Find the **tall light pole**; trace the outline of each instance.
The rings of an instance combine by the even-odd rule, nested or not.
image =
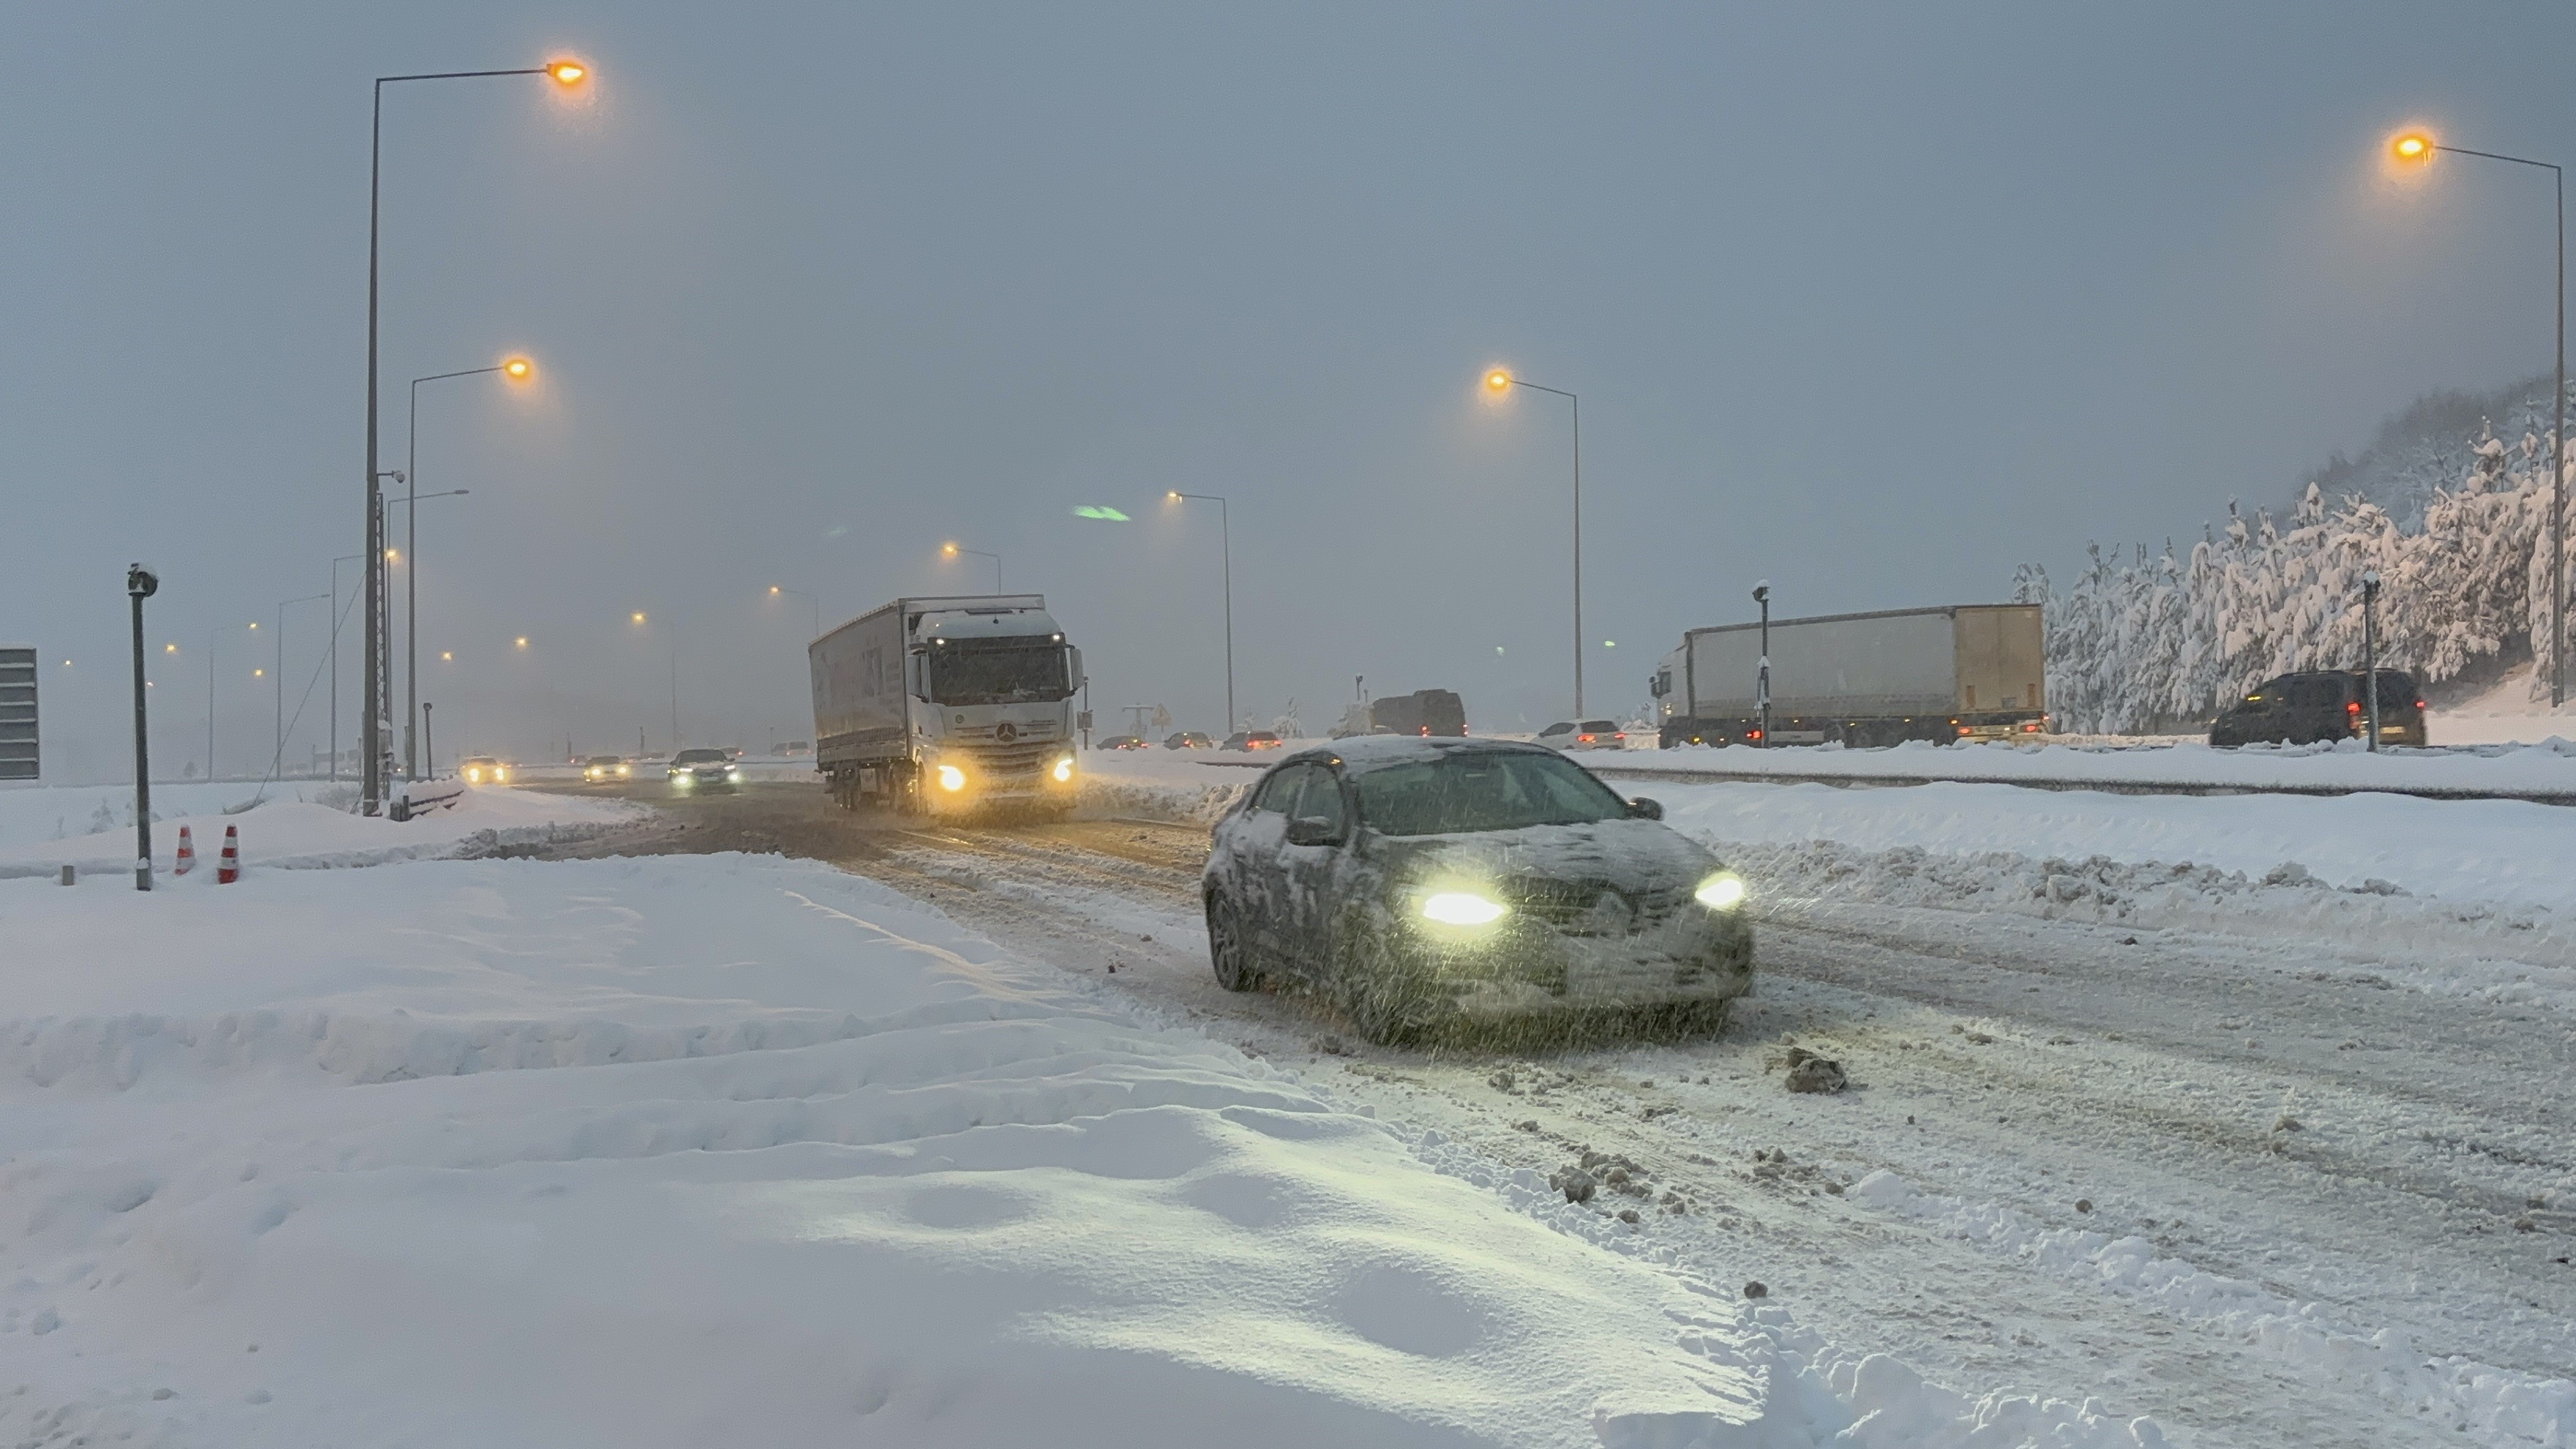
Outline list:
[[[782,585],[770,585],[768,591],[770,596],[795,595],[807,598],[813,609],[813,637],[820,638],[820,618],[819,597],[811,592]]]
[[[954,558],[962,554],[980,556],[991,560],[995,571],[995,594],[1003,593],[1002,560],[998,554],[982,550],[962,548],[953,541],[942,545],[943,557]]]
[[[1224,497],[1172,490],[1167,492],[1167,501],[1178,503],[1188,500],[1214,501],[1220,504],[1221,546],[1223,565],[1227,715],[1224,734],[1230,735],[1238,725],[1235,716],[1235,683],[1231,625],[1230,542],[1230,522],[1228,501]]]
[[[127,583],[131,604],[133,649],[137,854],[135,881],[137,890],[150,892],[153,881],[147,726],[147,686],[142,602],[157,591],[158,577],[139,563],[129,566]]]
[[[276,726],[271,773],[272,779],[282,775],[283,749],[283,616],[286,608],[295,603],[334,600],[334,594],[323,593],[282,601],[278,607],[276,631],[273,641],[274,654]]]
[[[403,735],[406,778],[419,778],[419,760],[414,735],[419,719],[419,693],[417,687],[417,563],[416,503],[420,497],[461,496],[471,490],[456,490],[451,494],[418,495],[416,455],[419,390],[422,383],[499,373],[512,384],[522,384],[533,378],[533,365],[527,358],[514,356],[492,366],[425,376],[411,380],[406,446],[406,552],[414,563],[406,576],[405,620],[406,624],[406,718]]]
[[[2564,422],[2566,390],[2565,225],[2563,169],[2556,164],[2502,154],[2444,145],[2425,132],[2407,132],[2395,137],[2390,146],[2392,158],[2401,165],[2424,166],[2443,153],[2495,160],[2549,171],[2552,175],[2556,210],[2556,354],[2553,402],[2550,557],[2552,566],[2551,673],[2553,709],[2565,703],[2566,689],[2564,623],[2566,615],[2565,486],[2566,457]]]
[[[1581,497],[1579,399],[1575,393],[1529,382],[1514,376],[1507,369],[1497,368],[1486,373],[1484,385],[1490,394],[1500,398],[1515,386],[1566,397],[1572,405],[1573,454],[1572,527],[1574,657],[1574,718],[1580,722],[1584,712],[1583,663],[1584,639],[1581,618]]]
[[[663,633],[669,651],[671,748],[675,754],[681,746],[677,707],[676,674],[676,629],[666,628]],[[630,622],[634,627],[649,629],[650,623],[647,613],[637,610],[630,614]]]
[[[2376,752],[2380,745],[2379,673],[2376,662],[2375,606],[2382,582],[2380,574],[2375,570],[2366,570],[2362,577],[2365,624],[2365,669],[2368,704],[2367,725],[2369,732],[2368,751]]]
[[[366,555],[381,561],[385,548],[378,490],[379,419],[378,412],[380,264],[381,128],[384,87],[393,83],[528,75],[545,76],[566,90],[584,83],[590,74],[585,63],[560,58],[540,67],[468,72],[426,73],[379,77],[374,80],[371,137],[364,497]],[[390,650],[384,615],[385,591],[381,570],[370,569],[367,588],[365,713],[363,723],[365,762],[362,778],[361,813],[378,814],[386,787],[384,662]]]
[[[1770,590],[1767,579],[1758,582],[1752,593],[1760,612],[1760,638],[1757,677],[1757,704],[1759,719],[1760,747],[1767,748],[1772,744],[1770,683],[1771,665],[1768,655],[1768,611]]]

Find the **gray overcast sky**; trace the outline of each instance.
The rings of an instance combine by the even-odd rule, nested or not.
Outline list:
[[[1593,710],[1641,704],[1643,675],[1684,626],[1743,618],[1762,575],[1786,614],[1996,599],[2024,558],[2067,572],[2085,542],[2188,538],[2233,495],[2264,502],[2427,388],[2495,385],[2548,365],[2550,236],[2546,174],[2452,160],[2414,186],[2380,176],[2378,142],[2408,118],[2480,148],[2576,158],[2576,102],[2552,65],[2576,37],[2565,5],[1232,6],[451,4],[428,7],[15,6],[0,14],[0,499],[0,634],[47,649],[51,748],[75,777],[121,768],[123,565],[148,559],[166,580],[152,613],[159,764],[203,755],[208,640],[215,635],[224,767],[268,753],[267,648],[279,600],[328,588],[331,557],[360,547],[368,90],[373,75],[589,59],[596,93],[569,107],[532,79],[407,85],[388,92],[385,149],[386,466],[401,466],[409,378],[531,353],[545,382],[523,396],[476,378],[424,389],[419,486],[474,492],[421,505],[423,677],[443,746],[526,754],[666,743],[672,643],[687,735],[757,745],[810,733],[802,656],[813,591],[830,623],[899,593],[983,586],[988,564],[938,561],[942,539],[1004,554],[1010,587],[1044,590],[1088,655],[1097,707],[1152,701],[1209,730],[1222,714],[1216,518],[1162,507],[1167,487],[1232,497],[1240,693],[1246,712],[1330,723],[1351,688],[1457,687],[1478,725],[1531,728],[1569,707],[1567,428],[1561,399],[1483,404],[1475,380],[1492,363],[1582,395]],[[320,655],[324,607],[288,613],[289,708]],[[1073,519],[1081,502],[1124,508],[1127,526]]]

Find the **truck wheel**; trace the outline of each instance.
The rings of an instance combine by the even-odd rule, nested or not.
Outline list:
[[[1251,965],[1237,910],[1222,895],[1212,892],[1205,897],[1205,912],[1212,967],[1218,983],[1229,992],[1255,991],[1263,985],[1262,974]]]

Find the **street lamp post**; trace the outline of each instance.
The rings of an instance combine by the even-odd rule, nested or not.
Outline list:
[[[337,598],[338,568],[341,563],[362,559],[360,555],[336,556],[332,562],[332,620],[330,674],[330,779],[337,783],[340,766],[337,729],[339,636],[343,615]]]
[[[381,131],[383,92],[390,83],[542,74],[567,89],[585,82],[588,66],[563,58],[539,67],[467,72],[427,73],[379,77],[374,81],[371,138],[364,496],[366,553],[371,560],[382,560],[385,544],[378,500],[379,417],[378,412],[380,260]],[[385,590],[380,570],[370,569],[366,603],[366,673],[363,736],[366,759],[362,778],[361,813],[377,815],[384,795],[387,758],[383,737],[386,700],[382,673],[389,642],[384,620]]]
[[[2426,165],[2440,152],[2544,169],[2552,173],[2556,212],[2556,353],[2553,402],[2551,519],[2550,540],[2552,573],[2551,674],[2553,708],[2564,705],[2566,694],[2564,622],[2566,617],[2565,486],[2566,458],[2564,423],[2566,390],[2565,225],[2563,170],[2559,165],[2520,157],[2444,145],[2425,133],[2413,132],[2399,135],[2391,145],[2392,156],[2401,164]]]
[[[666,629],[663,634],[669,653],[671,748],[674,753],[681,747],[677,708],[676,671],[676,629]],[[637,627],[649,628],[649,617],[644,611],[635,611],[630,616],[630,622]]]
[[[773,597],[784,595],[798,595],[808,599],[813,611],[813,637],[820,638],[820,618],[819,597],[811,592],[782,585],[771,585],[768,593]]]
[[[1757,676],[1757,706],[1759,717],[1759,747],[1768,748],[1772,741],[1770,680],[1771,666],[1768,654],[1768,606],[1770,590],[1767,580],[1758,581],[1751,593],[1760,610],[1760,637]]]
[[[1186,500],[1217,501],[1220,506],[1221,536],[1221,553],[1223,564],[1227,716],[1225,734],[1230,734],[1238,727],[1235,715],[1235,682],[1231,622],[1230,545],[1230,511],[1227,499],[1221,496],[1200,494],[1172,490],[1167,493],[1168,501],[1181,502]]]
[[[1579,722],[1584,713],[1583,660],[1584,649],[1581,616],[1581,492],[1579,399],[1575,393],[1529,382],[1514,376],[1507,370],[1496,367],[1486,375],[1484,383],[1489,392],[1499,396],[1515,386],[1566,397],[1572,406],[1573,474],[1572,504],[1573,524],[1572,530],[1574,657],[1574,717]]]
[[[151,571],[138,563],[129,567],[127,582],[131,605],[133,650],[137,857],[135,880],[138,891],[151,891],[153,883],[147,724],[147,688],[143,618],[143,601],[157,592],[158,579]]]
[[[2369,734],[2367,749],[2376,753],[2380,745],[2379,673],[2376,662],[2375,603],[2381,589],[2381,575],[2375,570],[2367,570],[2362,577],[2365,624],[2365,669],[2368,706],[2367,723]]]
[[[271,774],[272,778],[281,777],[283,760],[283,616],[286,608],[295,603],[333,600],[334,594],[325,593],[285,600],[279,604],[274,642],[275,698],[276,722]]]
[[[984,557],[992,561],[995,571],[995,594],[1003,593],[1002,562],[1000,555],[982,550],[962,548],[954,542],[944,543],[942,550],[944,556],[951,558],[966,554]]]
[[[456,490],[451,494],[418,495],[416,457],[419,387],[426,382],[499,373],[514,383],[526,381],[533,373],[533,364],[523,357],[511,357],[496,365],[414,378],[410,385],[410,402],[406,441],[406,553],[413,561],[406,576],[405,605],[406,639],[406,718],[404,730],[405,777],[419,777],[419,759],[414,747],[414,724],[419,719],[417,679],[417,560],[416,503],[420,497],[461,496],[471,490]]]

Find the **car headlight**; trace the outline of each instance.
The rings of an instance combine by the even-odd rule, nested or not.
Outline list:
[[[1695,899],[1704,906],[1716,911],[1731,911],[1743,902],[1747,894],[1747,887],[1741,877],[1731,872],[1721,872],[1705,880],[1695,891]]]
[[[1051,771],[1052,778],[1059,783],[1070,782],[1073,776],[1074,760],[1070,755],[1057,760]]]
[[[726,773],[728,781],[738,781],[742,778],[741,771],[737,768],[729,768]]]
[[[631,775],[630,767],[623,765],[617,767],[616,773],[621,777]]]
[[[686,772],[673,771],[671,775],[672,784],[679,787],[686,787],[693,783],[693,776]]]
[[[937,767],[937,777],[939,785],[945,790],[952,792],[962,791],[966,784],[966,776],[962,769],[953,765],[942,764]]]
[[[472,769],[467,772],[467,778],[470,783],[479,783],[482,776],[480,769]]]
[[[1420,908],[1422,916],[1437,923],[1454,926],[1479,926],[1491,924],[1506,914],[1508,907],[1481,894],[1467,891],[1447,891],[1433,894],[1424,899]]]

